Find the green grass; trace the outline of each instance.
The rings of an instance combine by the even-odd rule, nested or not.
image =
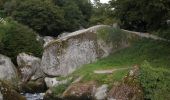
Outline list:
[[[145,61],[149,62],[150,66],[152,66],[152,68],[147,66],[143,68],[145,69],[141,69],[140,74],[139,82],[140,82],[144,90],[145,98],[149,100],[158,100],[156,99],[154,98],[162,97],[163,99],[158,98],[160,99],[159,100],[168,100],[165,98],[168,98],[170,93],[170,88],[168,84],[170,83],[170,78],[166,77],[169,75],[170,71],[170,42],[161,41],[142,38],[138,40],[134,40],[130,47],[120,50],[112,54],[111,54],[107,57],[99,60],[93,63],[84,65],[67,77],[73,77],[73,79],[83,76],[83,78],[80,82],[95,81],[100,85],[103,84],[108,84],[110,89],[114,83],[114,82],[121,81],[129,71],[132,66],[136,65],[143,66],[143,62]],[[123,70],[118,70],[114,72],[111,74],[95,74],[94,71],[97,70],[120,69],[118,68],[128,68]],[[99,37],[105,38],[107,41],[107,34],[104,35]],[[162,80],[158,81],[160,77]],[[166,89],[166,86],[168,86],[168,89]],[[63,79],[63,78],[64,77],[60,78]]]
[[[108,43],[112,42],[113,44],[117,44],[122,40],[127,40],[127,33],[123,31],[122,32],[119,28],[105,27],[100,29],[97,31],[97,38],[104,40],[107,44]]]
[[[152,66],[151,66],[149,62],[145,61],[141,66],[140,71],[139,80],[143,89],[144,93],[144,98],[147,100],[169,100],[170,96],[170,71],[164,68],[155,68]]]
[[[107,84],[112,85],[113,82],[118,81],[119,81],[128,73],[129,69],[124,70],[120,70],[116,71],[112,74],[101,74],[101,75],[92,73],[95,70],[100,70],[104,69],[104,70],[108,69],[123,68],[130,68],[135,65],[141,65],[145,60],[149,61],[152,66],[156,67],[160,67],[168,69],[170,68],[170,43],[166,43],[166,42],[152,40],[146,39],[142,39],[132,44],[131,47],[121,50],[105,58],[99,60],[94,63],[85,65],[83,66],[79,69],[74,72],[71,76],[75,77],[84,76],[83,80],[82,80],[83,82],[86,81],[94,80],[98,82],[100,84]]]

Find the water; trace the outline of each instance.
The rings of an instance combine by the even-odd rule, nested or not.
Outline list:
[[[43,100],[44,93],[33,93],[35,94],[27,93],[22,93],[20,94],[24,96],[28,99],[26,100]]]

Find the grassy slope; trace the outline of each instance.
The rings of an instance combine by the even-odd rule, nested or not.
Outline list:
[[[78,70],[73,73],[72,75],[75,77],[82,76],[80,75],[84,76],[83,81],[95,80],[102,84],[105,83],[110,84],[114,82],[114,81],[118,81],[120,80],[127,74],[128,70],[121,70],[117,71],[112,74],[107,75],[103,74],[102,75],[94,74],[93,71],[96,70],[105,69],[124,68],[129,68],[133,66],[134,65],[141,65],[146,59],[152,66],[157,67],[162,67],[168,69],[170,68],[170,44],[164,42],[152,40],[144,39],[143,40],[139,40],[138,42],[132,44],[131,47],[121,50],[115,53],[110,55],[110,56],[103,59],[101,59],[94,63],[85,65]]]
[[[169,75],[170,63],[170,43],[165,42],[156,40],[147,39],[143,38],[143,39],[136,41],[134,41],[130,47],[126,48],[114,53],[105,58],[99,60],[94,63],[84,65],[79,69],[67,77],[79,78],[77,77],[83,76],[82,82],[90,81],[94,81],[98,82],[99,86],[101,84],[107,84],[111,87],[115,81],[121,81],[123,77],[127,74],[132,66],[137,65],[143,65],[146,61],[151,65],[144,66],[141,70],[142,73],[139,80],[142,85],[143,89],[144,87],[144,92],[146,91],[145,95],[147,99],[156,100],[152,98],[157,98],[157,97],[162,98],[164,98],[159,100],[166,100],[169,96],[166,94],[170,94],[169,90],[170,86],[166,84],[170,84],[170,80],[167,76],[166,78],[165,75]],[[113,74],[94,74],[93,72],[96,70],[117,69],[120,69],[118,68],[126,68],[128,69],[115,71]],[[158,94],[156,91],[158,91],[161,93],[163,92],[167,95]],[[58,91],[60,87],[57,87],[59,88],[53,89],[57,91],[56,93],[60,93]],[[163,79],[159,82],[157,82],[157,80],[159,81],[159,78]],[[63,77],[61,77],[57,79],[63,79]],[[161,88],[165,90],[163,90],[159,89]],[[152,82],[154,81],[155,83]],[[148,84],[146,83],[149,82]],[[154,95],[157,94],[156,96]]]

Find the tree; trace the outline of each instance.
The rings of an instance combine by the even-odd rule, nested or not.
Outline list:
[[[66,22],[67,29],[65,30],[72,31],[79,29],[82,24],[83,20],[83,16],[82,13],[79,8],[75,3],[69,1],[65,4],[64,4],[63,8],[65,12],[65,15],[64,15]]]
[[[16,0],[17,2],[17,6],[13,9],[12,13],[12,17],[19,22],[23,24],[27,25],[31,28],[37,32],[41,35],[45,35],[56,36],[60,34],[65,28],[64,23],[64,14],[62,10],[57,6],[53,4],[50,0],[25,0],[21,2]]]
[[[126,29],[136,30],[140,31],[144,31],[153,30],[159,28],[164,25],[165,22],[168,18],[168,16],[167,16],[170,10],[170,1],[168,0],[112,0],[111,4],[115,9],[115,14],[118,19],[120,19],[121,23],[121,26]]]
[[[93,25],[100,24],[104,24],[111,25],[116,22],[115,18],[113,17],[112,12],[113,12],[112,9],[109,4],[106,4],[100,3],[100,0],[95,0],[94,6],[93,9],[93,13],[90,20],[90,24]]]
[[[18,54],[22,52],[31,53],[35,55],[36,56],[41,57],[42,53],[42,48],[41,44],[37,41],[36,40],[36,33],[31,29],[26,26],[23,25],[18,23],[17,22],[12,20],[13,19],[8,19],[6,24],[0,24],[0,37],[1,35],[0,44],[0,54],[3,54],[8,56],[12,58],[12,59],[16,64],[16,58]]]
[[[89,23],[89,20],[92,14],[92,5],[90,1],[88,0],[53,0],[56,5],[59,6],[60,6],[61,9],[63,9],[65,14],[64,15],[66,22],[65,26],[66,25],[67,26],[66,30],[69,31],[73,31],[80,28],[81,27],[87,27]]]

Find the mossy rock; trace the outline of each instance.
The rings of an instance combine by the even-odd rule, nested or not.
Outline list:
[[[39,79],[35,81],[30,81],[26,83],[21,83],[20,88],[21,86],[21,91],[24,92],[31,93],[35,93],[40,92],[38,93],[43,92],[45,92],[47,89],[46,85],[43,78],[41,79]]]
[[[0,90],[3,96],[3,100],[26,100],[26,98],[21,95],[13,89],[12,90],[12,85],[11,87],[8,83],[1,80],[0,81]]]

